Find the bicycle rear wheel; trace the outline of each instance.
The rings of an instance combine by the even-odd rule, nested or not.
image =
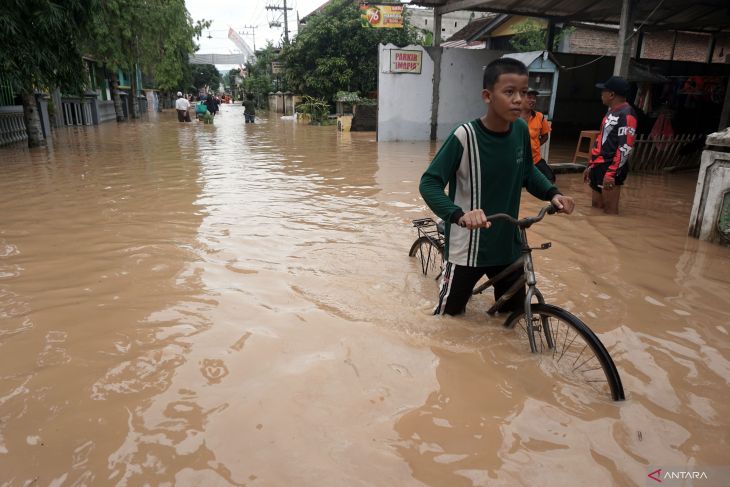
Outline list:
[[[541,360],[541,366],[546,366],[548,371],[557,373],[570,381],[585,383],[602,395],[609,395],[615,401],[624,400],[625,396],[619,373],[609,353],[596,335],[578,318],[562,308],[545,304],[532,304],[533,334]],[[514,328],[522,340],[529,344],[528,328],[524,310],[513,312],[505,322],[504,327]]]
[[[440,276],[443,268],[443,248],[427,236],[420,236],[413,244],[409,252],[409,256],[417,258],[424,276],[433,275],[437,280]]]

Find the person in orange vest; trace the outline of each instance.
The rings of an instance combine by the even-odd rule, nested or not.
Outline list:
[[[541,146],[548,140],[551,127],[544,114],[535,110],[537,100],[538,90],[531,88],[527,90],[527,94],[523,101],[521,117],[524,119],[528,126],[529,131],[533,163],[548,180],[554,183],[556,179],[554,173],[547,163],[541,156]]]

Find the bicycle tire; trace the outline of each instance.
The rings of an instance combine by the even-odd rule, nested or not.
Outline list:
[[[409,252],[409,257],[418,257],[421,269],[424,276],[432,275],[437,272],[436,279],[440,277],[443,267],[443,247],[432,239],[426,236],[420,236],[413,243]]]
[[[561,308],[546,304],[532,304],[533,330],[537,347],[537,353],[551,365],[553,369],[565,377],[581,379],[601,394],[609,394],[614,401],[624,400],[625,396],[619,372],[606,348],[592,330],[576,316]],[[508,328],[516,328],[524,340],[529,340],[524,310],[520,310],[511,314],[503,325]]]

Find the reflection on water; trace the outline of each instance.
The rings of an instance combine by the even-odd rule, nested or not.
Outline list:
[[[417,192],[418,179],[436,147],[426,143],[375,143],[374,134],[338,134],[330,127],[313,127],[271,117],[245,126],[238,106],[224,106],[214,125],[178,124],[170,113],[136,123],[59,131],[48,151],[3,148],[0,170],[0,485],[257,485],[643,485],[646,474],[660,466],[726,466],[730,410],[725,393],[730,378],[728,249],[685,238],[694,181],[693,176],[632,176],[624,192],[621,218],[606,216],[591,209],[579,175],[560,175],[560,188],[579,199],[576,215],[550,218],[530,231],[532,242],[553,241],[553,248],[536,256],[539,284],[548,300],[572,310],[599,333],[621,369],[628,400],[617,405],[545,372],[498,319],[484,316],[492,298],[479,296],[463,318],[430,317],[438,283],[421,277],[406,253],[414,236],[408,220],[428,214]],[[540,204],[526,195],[523,212],[535,212]]]

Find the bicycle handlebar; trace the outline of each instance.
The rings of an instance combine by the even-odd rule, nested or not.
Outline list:
[[[501,213],[490,215],[486,217],[488,221],[503,220],[513,224],[521,228],[529,228],[534,224],[541,221],[545,216],[547,214],[555,214],[558,210],[551,203],[542,208],[536,216],[528,217],[518,220],[507,214]]]

